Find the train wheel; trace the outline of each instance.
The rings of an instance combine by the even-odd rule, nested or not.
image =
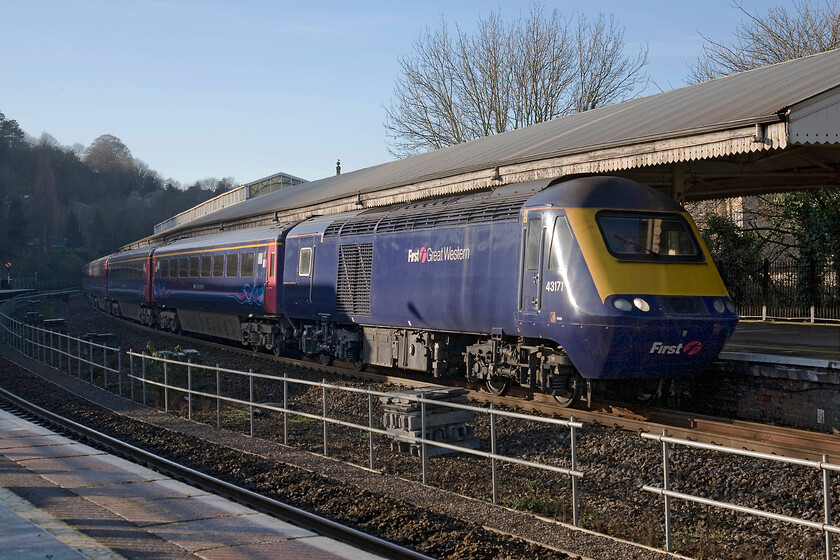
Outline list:
[[[362,360],[357,360],[359,361],[352,362],[352,363],[354,370],[360,372],[364,370],[366,363]]]
[[[553,394],[554,399],[561,407],[566,408],[575,406],[580,400],[582,389],[582,379],[576,374],[569,374],[564,376],[564,380],[559,388],[554,389]]]
[[[494,395],[501,396],[507,393],[511,385],[511,381],[510,378],[496,376],[492,376],[486,380],[486,386],[489,392]]]
[[[663,386],[663,380],[653,381],[641,381],[637,382],[635,389],[633,393],[636,403],[646,405],[661,397]]]
[[[332,356],[326,353],[322,353],[318,355],[318,359],[321,364],[325,366],[327,366],[331,364],[332,360]]]

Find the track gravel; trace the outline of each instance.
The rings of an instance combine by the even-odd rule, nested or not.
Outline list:
[[[500,506],[490,505],[489,468],[485,461],[459,455],[430,459],[430,487],[419,484],[419,460],[391,452],[384,440],[376,448],[377,473],[336,459],[367,465],[367,435],[336,428],[330,430],[330,459],[314,453],[322,451],[321,424],[301,422],[290,427],[294,448],[281,445],[282,419],[278,414],[259,414],[256,438],[242,437],[249,429],[247,412],[225,411],[224,430],[215,429],[215,404],[195,402],[194,421],[186,421],[186,401],[171,398],[172,414],[168,415],[92,387],[73,377],[28,364],[49,382],[6,362],[0,366],[1,384],[43,405],[189,466],[440,558],[664,558],[665,554],[589,533],[595,531],[660,548],[664,545],[662,500],[641,490],[642,484],[661,485],[661,448],[629,432],[588,425],[579,437],[579,467],[586,474],[581,486],[582,524],[587,531],[573,530],[563,522],[571,522],[569,480],[513,466],[502,467]],[[821,482],[816,472],[752,460],[730,460],[683,448],[672,453],[672,486],[678,490],[818,521],[822,515]],[[822,537],[818,532],[677,502],[673,508],[675,550],[695,558],[823,558]],[[568,467],[569,431],[500,418],[498,425],[502,453]],[[72,332],[113,332],[123,347],[172,349],[174,340],[166,336],[143,332],[88,310],[77,301],[44,311],[67,317]],[[324,376],[302,369],[259,362],[194,343],[205,362],[235,369],[258,369],[317,381]],[[330,394],[330,413],[360,422],[360,410],[367,419],[367,400]],[[320,390],[295,390],[295,408],[320,412]],[[258,389],[263,402],[278,398],[278,387],[268,384]],[[475,421],[475,435],[486,440],[490,428],[480,415]],[[231,394],[247,391],[247,383],[229,380]],[[73,393],[62,392],[43,384],[56,383]],[[335,384],[351,384],[341,379],[328,380]]]

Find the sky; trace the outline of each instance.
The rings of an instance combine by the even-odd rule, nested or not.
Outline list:
[[[161,174],[187,185],[208,177],[234,177],[240,185],[281,171],[310,180],[333,175],[339,157],[343,173],[394,160],[386,145],[385,114],[399,72],[398,57],[408,53],[425,28],[438,29],[442,20],[468,30],[492,11],[509,20],[528,13],[533,0],[317,1],[313,0],[0,0],[0,111],[34,138],[49,132],[61,145],[89,145],[100,135],[111,134],[121,139],[136,157]],[[576,10],[591,19],[611,13],[624,28],[628,54],[635,54],[643,43],[649,47],[650,94],[683,86],[690,67],[702,52],[702,35],[727,42],[743,15],[727,0],[598,0],[589,3],[543,0],[544,8],[567,14]],[[742,0],[746,10],[762,13],[783,0]]]

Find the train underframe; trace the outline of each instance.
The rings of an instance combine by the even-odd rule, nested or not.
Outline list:
[[[337,324],[324,317],[319,321],[295,321],[282,316],[256,317],[239,317],[208,312],[186,311],[154,306],[142,306],[111,301],[106,307],[96,302],[97,307],[106,309],[116,316],[133,319],[143,324],[177,333],[185,331],[235,340],[255,350],[264,348],[278,356],[298,352],[317,359],[325,365],[336,359],[350,363],[359,370],[368,364],[422,372],[435,377],[460,377],[472,382],[484,383],[492,394],[503,395],[514,385],[549,394],[562,406],[574,406],[579,400],[586,384],[562,349],[545,341],[506,336],[501,331],[488,335],[442,332],[400,328]]]

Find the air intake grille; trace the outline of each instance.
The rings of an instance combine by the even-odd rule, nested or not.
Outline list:
[[[349,315],[370,316],[370,300],[373,248],[372,243],[342,245],[339,248],[337,288],[337,310]]]
[[[520,193],[503,197],[493,197],[483,196],[448,198],[416,203],[388,210],[377,209],[370,213],[366,212],[346,220],[338,220],[329,225],[324,232],[323,238],[344,237],[356,235],[369,235],[374,233],[409,231],[481,223],[487,223],[505,221],[517,221],[522,205],[533,193]]]
[[[665,313],[672,314],[707,314],[708,312],[703,303],[701,297],[671,296],[664,297],[660,296],[660,302]]]

